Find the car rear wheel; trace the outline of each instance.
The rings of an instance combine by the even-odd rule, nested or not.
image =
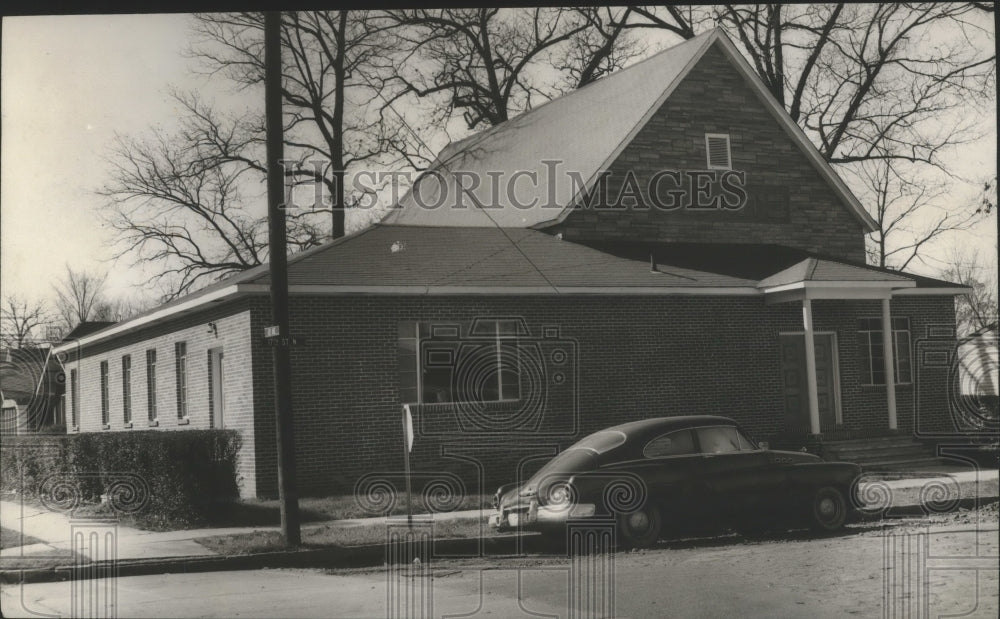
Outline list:
[[[810,523],[815,530],[822,532],[835,532],[844,526],[848,511],[847,502],[842,491],[834,487],[828,486],[816,489],[811,498]]]
[[[618,527],[621,538],[621,545],[626,548],[642,548],[649,547],[659,539],[662,526],[660,511],[654,506],[647,505],[635,512],[618,514]]]

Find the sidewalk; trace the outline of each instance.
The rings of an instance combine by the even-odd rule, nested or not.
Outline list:
[[[47,511],[42,508],[14,501],[0,500],[0,526],[41,540],[45,543],[8,548],[0,550],[0,557],[24,557],[43,554],[52,554],[58,550],[69,556],[73,527],[85,527],[91,530],[99,522],[69,518],[65,514]],[[122,560],[203,556],[214,556],[218,554],[199,544],[196,540],[213,536],[242,534],[260,531],[279,531],[278,526],[239,527],[192,529],[160,532],[143,530],[116,524],[117,559]],[[373,518],[349,519],[303,524],[303,531],[321,528],[338,527],[349,528],[386,522],[382,516]],[[474,520],[487,514],[487,510],[468,510],[464,511],[433,514],[434,521]],[[414,519],[432,518],[426,515],[414,515]]]
[[[984,471],[966,471],[950,474],[871,482],[861,486],[862,495],[867,485],[879,484],[888,489],[892,508],[918,507],[922,501],[934,501],[938,506],[975,498],[994,498],[999,496],[1000,475],[997,470]],[[211,557],[219,555],[198,543],[198,539],[215,536],[241,534],[259,531],[277,531],[279,527],[247,527],[198,529],[161,532],[145,531],[117,524],[117,560],[143,560],[188,557]],[[87,526],[88,521],[74,520],[61,513],[48,512],[40,508],[11,501],[0,501],[0,526],[45,541],[43,543],[0,550],[1,557],[23,557],[60,551],[69,556],[73,526]],[[303,530],[325,527],[353,527],[384,523],[384,517],[320,522],[303,525]],[[445,521],[480,518],[488,514],[488,510],[468,510],[447,513],[415,515],[414,519],[431,518],[436,521]]]

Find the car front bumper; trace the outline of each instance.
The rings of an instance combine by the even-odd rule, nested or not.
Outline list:
[[[571,506],[555,508],[544,506],[539,506],[536,500],[532,499],[530,503],[501,507],[490,516],[489,525],[500,532],[519,529],[524,530],[537,530],[565,524],[569,520],[588,518],[594,515],[596,511],[596,506],[592,504],[575,504]]]

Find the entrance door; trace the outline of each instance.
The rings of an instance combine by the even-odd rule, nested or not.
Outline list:
[[[781,370],[786,430],[797,433],[810,433],[810,427],[804,334],[780,334]],[[830,431],[836,427],[836,411],[838,395],[836,389],[835,340],[833,334],[815,334],[814,338],[815,342],[817,393],[821,431]]]
[[[225,428],[225,369],[224,354],[222,349],[213,349],[211,352],[212,399],[213,405],[214,427],[221,428]]]

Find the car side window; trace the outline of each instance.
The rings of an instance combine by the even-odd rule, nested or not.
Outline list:
[[[643,451],[643,455],[647,458],[656,458],[681,455],[687,455],[696,453],[694,445],[693,435],[691,430],[683,430],[670,433],[656,438],[647,443]]]
[[[740,451],[740,445],[737,430],[729,425],[696,429],[702,453],[710,454],[727,453]]]

